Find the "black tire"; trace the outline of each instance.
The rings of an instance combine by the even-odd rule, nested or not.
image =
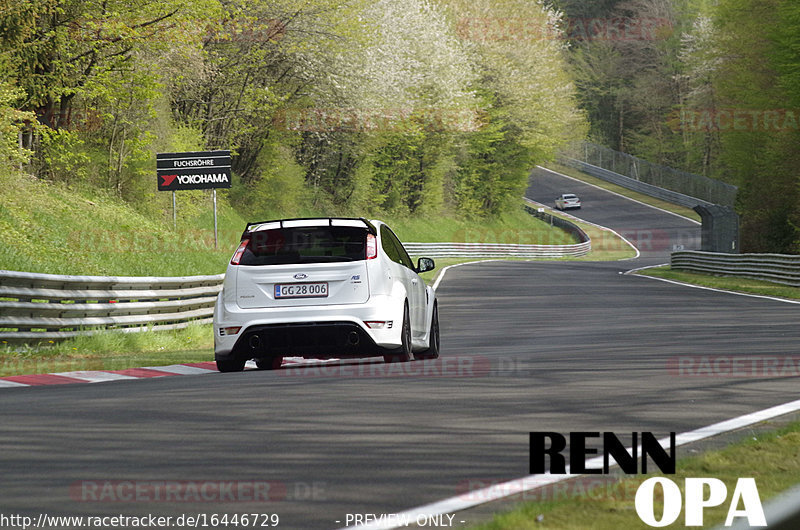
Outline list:
[[[414,360],[414,355],[412,351],[411,334],[411,327],[407,302],[404,308],[404,312],[401,336],[402,344],[399,352],[384,355],[384,360],[386,363],[407,362]]]
[[[258,358],[254,360],[259,370],[275,370],[280,368],[282,364],[283,358],[282,356],[272,356],[264,358]]]
[[[438,304],[435,304],[434,307],[430,331],[429,348],[421,352],[415,354],[416,359],[436,359],[439,357],[440,347],[440,335],[438,313]]]
[[[246,361],[247,360],[231,359],[229,360],[217,360],[216,362],[217,368],[219,372],[236,372],[243,371]]]

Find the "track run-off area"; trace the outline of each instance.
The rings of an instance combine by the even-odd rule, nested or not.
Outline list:
[[[257,514],[279,516],[278,528],[325,529],[345,527],[348,514],[391,514],[467,493],[464,485],[515,479],[529,474],[529,431],[590,431],[683,433],[798,399],[797,379],[754,370],[739,376],[697,370],[705,358],[744,357],[756,361],[797,355],[798,305],[677,285],[623,273],[635,268],[668,262],[671,249],[699,247],[699,224],[540,168],[534,172],[527,197],[549,206],[560,193],[576,193],[584,206],[571,215],[615,230],[640,249],[639,259],[614,262],[556,261],[478,263],[451,268],[438,287],[443,353],[439,360],[398,365],[339,363],[227,374],[215,373],[115,381],[111,383],[4,388],[0,394],[0,495],[3,514],[96,516],[163,516]],[[454,514],[453,528],[477,522],[477,514]]]

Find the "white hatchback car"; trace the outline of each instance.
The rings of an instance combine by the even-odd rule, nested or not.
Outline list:
[[[580,198],[573,194],[562,194],[555,200],[555,204],[556,208],[562,211],[571,208],[581,209],[581,202]]]
[[[425,284],[418,274],[436,267],[432,258],[420,258],[415,266],[398,238],[385,223],[359,218],[311,218],[249,223],[226,271],[222,290],[217,299],[213,316],[215,358],[219,371],[242,371],[247,360],[255,359],[258,368],[277,369],[286,355],[319,359],[382,356],[386,362],[403,362],[418,359],[438,358],[439,352],[439,329],[437,301],[433,289]]]

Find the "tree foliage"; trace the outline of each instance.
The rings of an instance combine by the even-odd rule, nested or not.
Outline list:
[[[21,3],[5,2],[0,15],[0,69],[6,74],[0,89],[0,159],[21,163],[38,178],[102,187],[146,208],[155,203],[153,169],[155,152],[210,149],[232,149],[235,186],[229,196],[244,209],[291,213],[309,209],[354,213],[389,211],[398,214],[436,213],[448,207],[470,216],[493,215],[524,190],[531,166],[552,156],[560,145],[583,134],[583,116],[576,108],[573,83],[566,70],[563,41],[558,39],[474,40],[460,31],[464,17],[521,18],[534,25],[557,27],[558,13],[541,4],[524,1],[402,0],[158,0],[33,0]],[[24,132],[22,151],[17,145],[20,131]]]
[[[797,33],[800,29],[797,6],[793,2],[781,0],[758,2],[750,0],[729,0],[718,8],[716,19],[717,37],[722,58],[715,79],[722,105],[755,112],[758,117],[745,127],[733,129],[722,136],[721,164],[740,183],[739,208],[742,214],[743,246],[748,250],[766,252],[800,252],[800,226],[797,222],[800,211],[800,176],[797,171],[800,156],[797,147],[800,136],[797,125],[786,127],[769,119],[769,114],[787,108],[787,103],[798,103],[795,72],[800,61],[800,49],[796,45]],[[789,106],[790,112],[796,112],[799,107]]]
[[[800,106],[800,8],[792,0],[622,0],[586,10],[575,2],[562,0],[569,16],[585,16],[587,10],[595,17],[668,20],[671,31],[652,39],[597,39],[572,43],[570,55],[575,74],[579,100],[590,119],[590,135],[597,141],[653,161],[724,180],[740,186],[737,208],[742,218],[742,242],[743,250],[773,252],[800,252],[800,179],[797,174]]]

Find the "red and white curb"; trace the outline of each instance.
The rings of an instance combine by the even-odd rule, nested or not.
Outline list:
[[[178,364],[165,366],[134,368],[119,370],[75,371],[41,374],[19,375],[0,377],[0,388],[5,388],[85,383],[94,383],[173,376],[206,374],[217,371],[216,362],[207,362]],[[283,365],[307,365],[339,361],[339,359],[323,360],[308,360],[301,358],[285,358]],[[246,362],[246,368],[256,369],[256,364],[252,361]]]

